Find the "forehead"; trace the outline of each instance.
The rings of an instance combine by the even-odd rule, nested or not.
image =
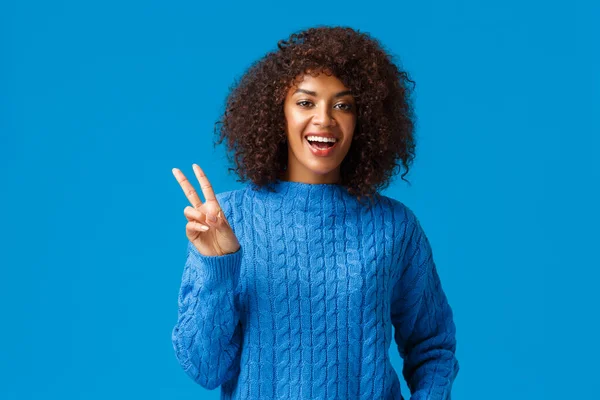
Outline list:
[[[350,90],[350,88],[346,87],[338,78],[332,75],[328,75],[324,73],[321,73],[315,77],[310,74],[299,75],[294,82],[288,91],[288,96],[294,95],[298,89],[300,89],[315,92],[317,96],[329,96],[342,91]],[[300,93],[304,94],[306,93],[302,92]]]

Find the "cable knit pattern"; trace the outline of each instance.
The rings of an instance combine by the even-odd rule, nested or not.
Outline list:
[[[393,338],[404,361],[402,372],[414,400],[450,399],[452,385],[459,370],[453,316],[437,272],[430,244],[414,213],[402,203],[382,195],[371,204],[366,201],[361,204],[340,185],[277,181],[272,192],[248,184],[244,189],[217,194],[217,198],[241,245],[237,252],[223,256],[204,256],[189,242],[178,302],[178,320],[172,332],[172,339],[177,359],[185,371],[196,382],[209,390],[221,386],[221,399],[403,399],[398,375],[389,361],[388,351]]]

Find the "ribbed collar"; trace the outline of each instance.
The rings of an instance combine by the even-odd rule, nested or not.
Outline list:
[[[307,195],[313,196],[317,195],[327,196],[336,193],[347,192],[345,187],[339,184],[315,184],[291,181],[285,181],[279,180],[271,186],[275,189],[276,193],[286,194]]]
[[[313,184],[300,182],[279,180],[269,185],[274,191],[270,191],[265,187],[259,189],[251,184],[250,189],[254,191],[253,195],[265,202],[276,208],[282,207],[289,211],[299,211],[307,213],[327,214],[341,212],[345,209],[349,210],[353,209],[362,208],[355,196],[349,194],[345,186],[338,184]]]

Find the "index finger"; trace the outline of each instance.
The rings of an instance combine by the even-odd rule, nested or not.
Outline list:
[[[200,186],[206,202],[211,201],[217,201],[212,187],[208,179],[199,165],[193,163],[193,169],[196,176],[200,184]]]
[[[202,202],[199,197],[196,191],[192,185],[182,172],[178,168],[173,168],[172,172],[183,190],[186,196],[194,208],[198,209],[202,204]]]

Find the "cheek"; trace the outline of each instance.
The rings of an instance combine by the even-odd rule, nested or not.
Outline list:
[[[350,139],[349,141],[351,141],[354,135],[354,131],[356,126],[356,120],[354,119],[349,119],[345,121],[344,122],[342,127],[344,135],[344,136]]]
[[[300,115],[291,113],[286,116],[286,121],[288,137],[289,140],[295,142],[300,142],[302,138],[302,134],[305,130],[307,122],[305,118]]]
[[[286,118],[288,126],[291,128],[297,129],[303,125],[305,123],[306,117],[303,116],[302,113],[296,112],[291,111],[286,114]]]

